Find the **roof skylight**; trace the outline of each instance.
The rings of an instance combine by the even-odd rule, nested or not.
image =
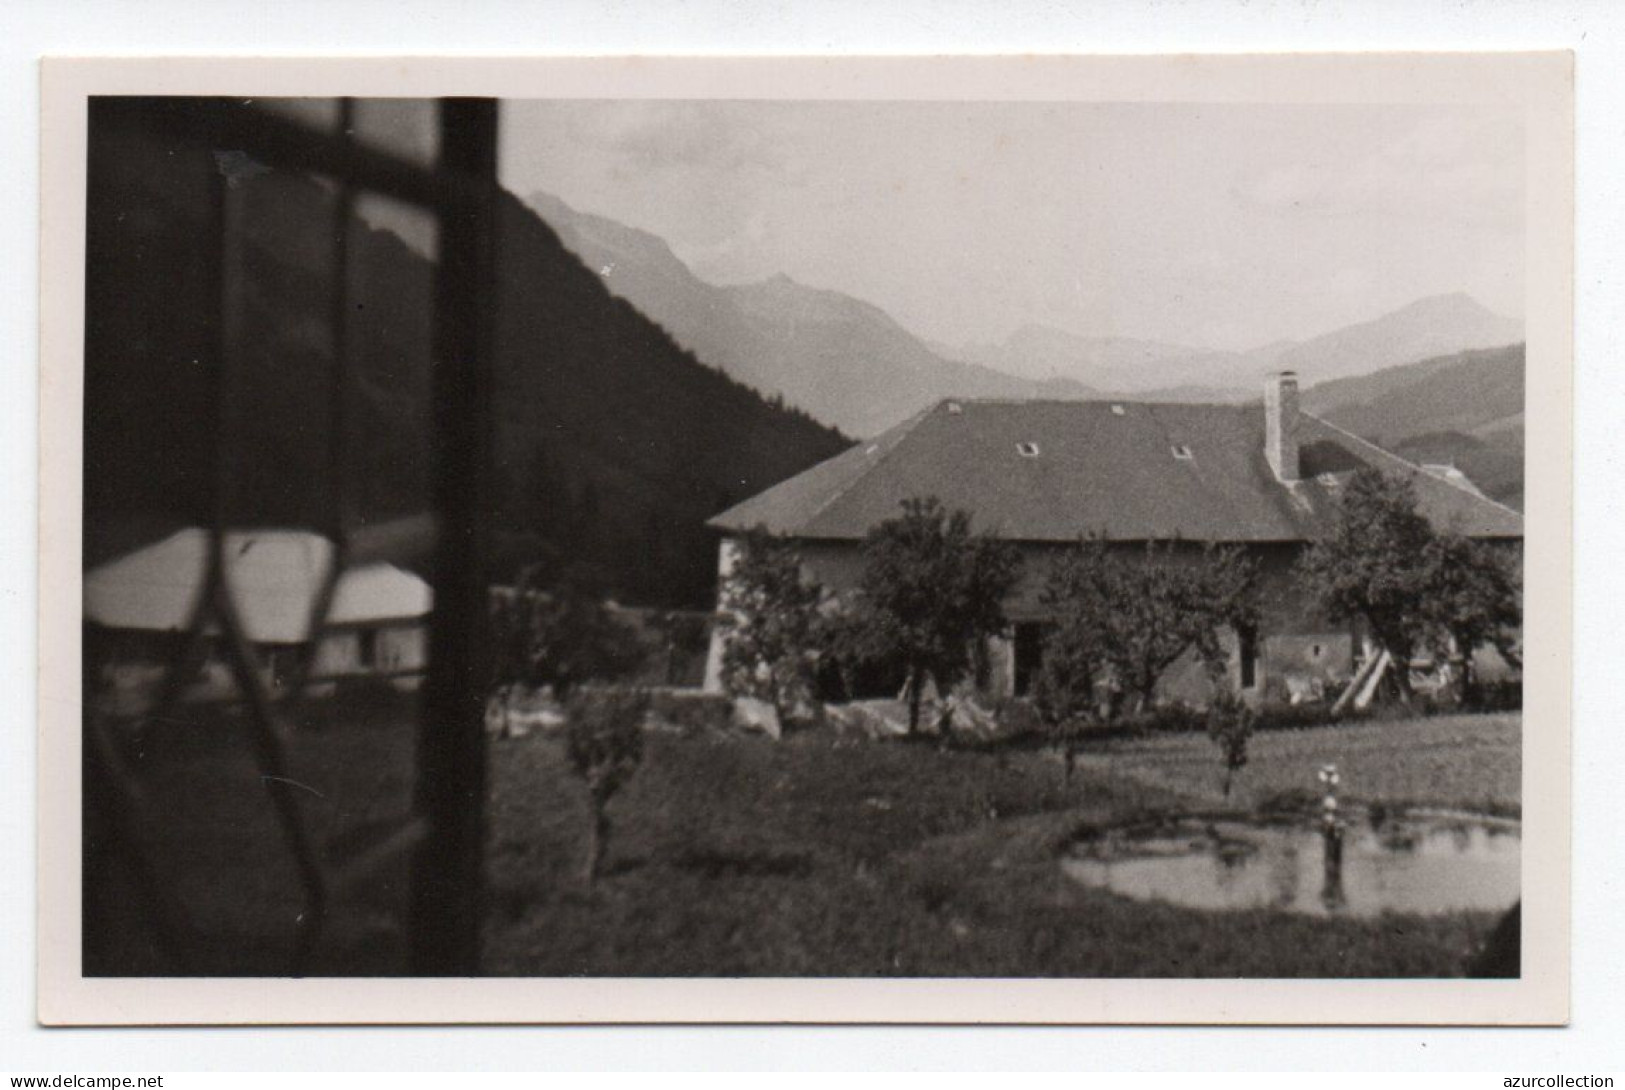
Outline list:
[[[1039,456],[1040,451],[1037,442],[1017,442],[1017,451],[1022,457],[1035,458]]]
[[[1194,457],[1191,450],[1187,445],[1177,444],[1171,447],[1172,454],[1176,459],[1183,460],[1190,460]]]

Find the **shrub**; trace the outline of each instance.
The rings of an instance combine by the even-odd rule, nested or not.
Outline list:
[[[732,708],[731,701],[723,694],[686,690],[653,691],[649,695],[649,711],[651,719],[663,729],[687,737],[718,737],[728,733]]]
[[[614,615],[606,606],[597,573],[588,567],[572,567],[556,577],[540,564],[526,569],[510,594],[492,599],[494,681],[499,685],[550,686],[559,700],[567,700],[572,690],[584,682],[624,677],[642,665],[646,651],[637,632]]]
[[[586,785],[592,813],[583,877],[590,886],[600,874],[603,859],[607,854],[611,826],[606,808],[613,795],[633,776],[642,760],[644,742],[642,722],[649,703],[645,693],[609,690],[582,690],[570,701],[566,731],[566,747],[571,766]]]
[[[757,528],[741,539],[737,562],[723,585],[722,621],[728,628],[722,668],[723,684],[731,694],[757,698],[771,704],[781,723],[791,710],[813,701],[815,674],[827,636],[822,606],[826,597],[823,588],[805,577],[799,554],[788,541]]]
[[[1493,682],[1476,682],[1472,687],[1465,705],[1470,710],[1478,712],[1497,712],[1522,710],[1522,683],[1519,679]]]

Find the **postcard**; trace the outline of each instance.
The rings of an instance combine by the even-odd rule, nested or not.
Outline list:
[[[1001,57],[51,59],[44,63],[39,1019],[46,1024],[512,1023],[1559,1024],[1568,1020],[1573,209],[1573,58],[1563,53]]]

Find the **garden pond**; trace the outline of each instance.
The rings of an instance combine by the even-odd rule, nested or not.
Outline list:
[[[1210,910],[1275,909],[1306,914],[1366,917],[1387,913],[1436,914],[1465,911],[1502,912],[1520,898],[1521,832],[1517,821],[1456,813],[1345,810],[1332,836],[1317,818],[1303,815],[1182,817],[1083,832],[1067,846],[1060,866],[1073,881],[1127,897]]]

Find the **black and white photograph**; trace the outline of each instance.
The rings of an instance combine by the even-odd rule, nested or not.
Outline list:
[[[1565,110],[1569,69],[1555,54],[1505,63],[1546,97],[1495,84],[1493,57],[1431,97],[1418,60],[1393,94],[1060,94],[1089,63],[1056,64],[1057,84],[994,68],[916,61],[909,95],[829,72],[762,94],[771,66],[640,92],[648,73],[493,94],[308,93],[226,79],[215,93],[95,89],[76,100],[83,231],[71,348],[73,559],[66,710],[69,822],[46,832],[77,852],[56,923],[72,978],[85,983],[503,977],[611,988],[615,981],[1067,982],[1070,987],[1181,981],[1450,983],[1464,1019],[1563,1019],[1564,1005],[1511,998],[1557,959],[1531,962],[1531,912],[1549,951],[1566,959],[1566,702],[1561,565],[1540,581],[1525,536],[1566,544],[1566,466],[1566,419],[1538,389],[1568,390],[1566,275],[1567,238],[1549,234],[1552,100]],[[1532,760],[1548,807],[1524,838]],[[1245,85],[1239,60],[1211,78]]]

